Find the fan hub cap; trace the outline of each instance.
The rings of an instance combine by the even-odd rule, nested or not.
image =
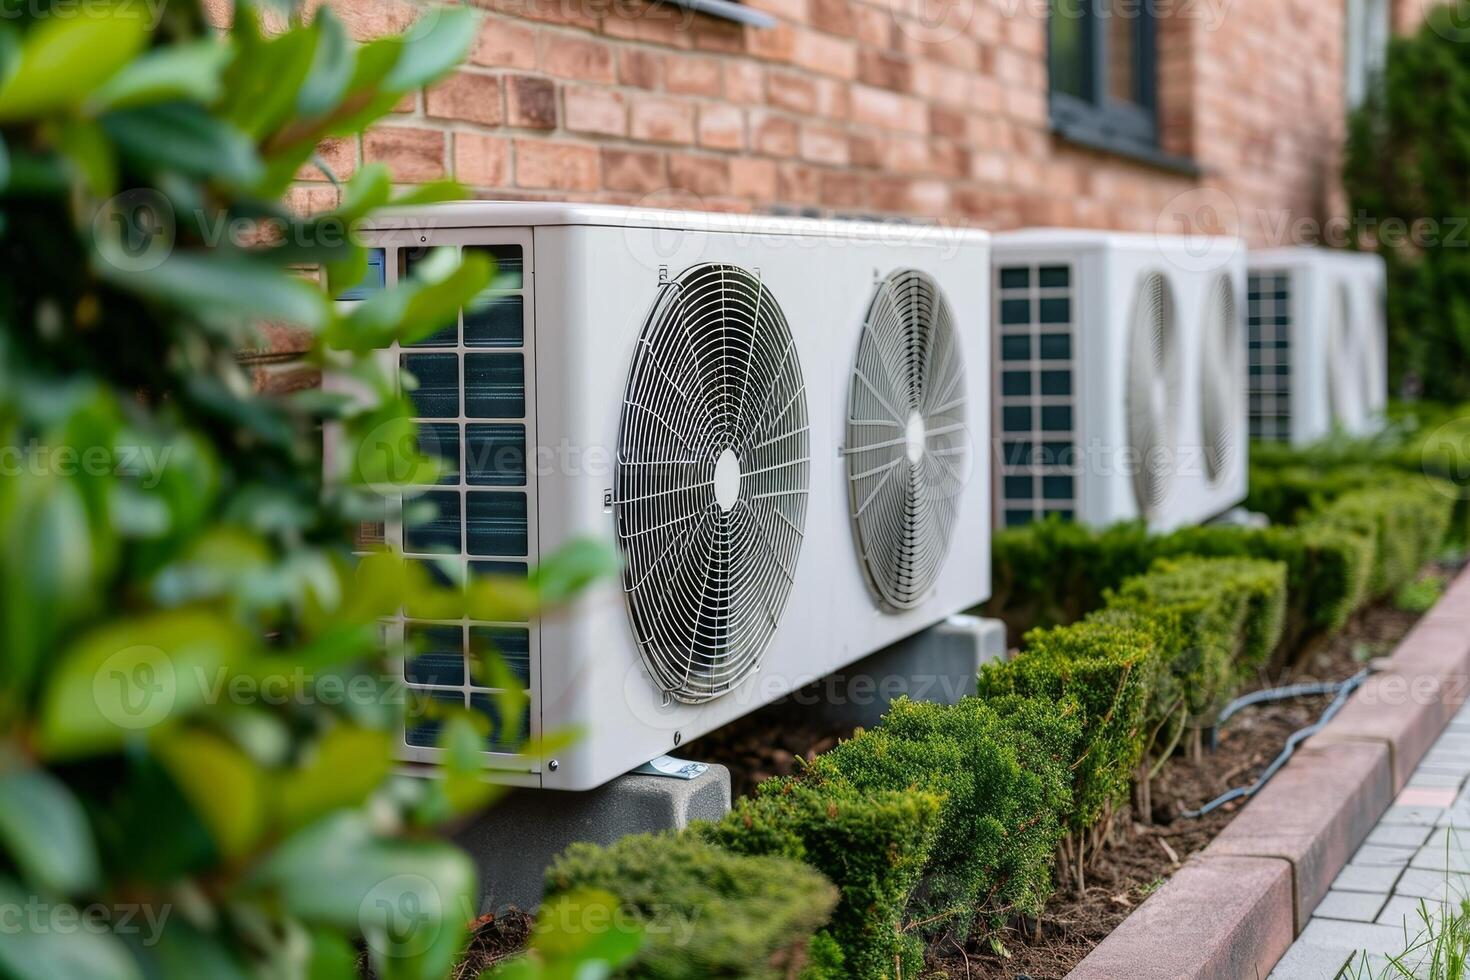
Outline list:
[[[905,454],[910,464],[917,464],[920,460],[926,447],[927,433],[925,422],[921,414],[916,410],[909,415],[905,429]]]
[[[713,486],[715,499],[722,512],[728,512],[733,508],[739,496],[742,474],[739,458],[732,448],[726,448],[721,452],[716,461],[713,479]]]

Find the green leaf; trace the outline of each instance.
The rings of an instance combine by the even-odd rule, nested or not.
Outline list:
[[[365,938],[376,974],[385,978],[437,978],[446,974],[461,949],[467,921],[473,916],[476,882],[474,864],[455,847],[438,841],[389,839],[375,834],[365,812],[339,811],[295,833],[258,866],[246,887],[281,903],[288,912],[307,923],[358,932]]]
[[[63,123],[59,130],[58,147],[84,179],[89,190],[96,198],[106,198],[115,194],[117,181],[117,163],[112,146],[105,134],[95,122],[76,118]]]
[[[481,15],[471,7],[443,5],[430,8],[404,35],[402,52],[383,83],[385,89],[395,92],[403,92],[428,85],[452,69],[466,57],[475,38]]]
[[[196,105],[182,101],[112,111],[101,117],[101,123],[121,154],[139,168],[151,172],[176,172],[237,187],[250,187],[262,177],[264,170],[254,145],[244,132]]]
[[[65,785],[48,773],[40,770],[21,770],[0,774],[0,844],[32,885],[43,890],[72,894],[94,888],[98,880],[98,864],[95,844],[83,808]]]
[[[351,80],[354,68],[354,49],[342,23],[332,12],[331,8],[323,6],[317,12],[311,27],[318,35],[311,67],[297,94],[296,110],[303,116],[315,116],[326,112],[339,103]]]
[[[82,929],[71,930],[51,929],[18,929],[13,927],[5,929],[4,941],[0,943],[0,974],[12,980],[53,980],[65,977],[85,977],[89,980],[142,980],[142,973],[122,942],[114,935]],[[0,908],[23,911],[36,899],[11,879],[0,877]],[[68,905],[53,905],[50,913],[65,915],[73,922],[83,922],[80,910]]]
[[[320,929],[311,931],[311,952],[307,967],[306,980],[356,980],[360,976],[356,968],[357,952],[343,935],[330,930]]]
[[[41,18],[23,39],[18,66],[0,89],[0,120],[15,120],[43,115],[77,105],[123,67],[145,46],[149,30],[143,4],[120,3],[94,4],[66,15],[58,13]]]
[[[153,751],[208,828],[221,855],[228,859],[245,855],[258,840],[266,827],[266,776],[246,754],[225,739],[205,730],[192,729],[164,736],[154,744]]]
[[[222,117],[247,134],[258,139],[265,137],[289,119],[296,105],[300,88],[312,69],[319,38],[317,31],[296,29],[268,38],[248,28],[255,23],[256,14],[252,10],[247,18],[238,24],[235,33],[239,49],[226,77],[226,98],[219,110]],[[248,5],[237,5],[237,18],[241,8]]]
[[[123,287],[164,300],[185,311],[191,311],[200,316],[220,315],[243,320],[275,320],[319,330],[329,318],[327,298],[316,286],[288,272],[246,254],[207,253],[176,251],[155,268],[142,270],[120,269],[98,258],[97,273]]]
[[[19,696],[31,690],[35,676],[50,656],[50,646],[76,613],[91,603],[95,564],[87,514],[80,494],[73,482],[48,474],[40,476],[25,472],[0,480],[0,590],[0,660],[5,666],[6,687]],[[11,695],[0,694],[0,704]]]
[[[287,829],[296,829],[339,808],[360,806],[387,777],[392,767],[392,739],[389,732],[340,724],[328,731],[316,745],[303,766],[283,773],[278,780],[280,820]]]
[[[529,579],[541,603],[548,606],[566,603],[595,581],[616,576],[621,571],[621,561],[616,551],[603,542],[592,538],[578,538],[567,543],[548,556],[534,569]]]
[[[134,107],[156,102],[178,99],[208,104],[216,100],[222,91],[221,76],[232,55],[230,46],[218,40],[207,39],[154,49],[125,66],[88,98],[87,105],[93,111]]]
[[[249,642],[238,626],[213,613],[201,610],[177,610],[145,614],[113,622],[87,633],[59,655],[58,664],[43,693],[36,742],[43,754],[52,758],[67,758],[116,748],[133,735],[169,725],[219,697],[230,667],[241,659]]]

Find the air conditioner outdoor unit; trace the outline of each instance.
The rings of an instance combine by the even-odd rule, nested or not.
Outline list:
[[[1052,513],[1096,527],[1140,519],[1157,532],[1202,522],[1238,504],[1246,495],[1245,345],[1243,320],[1244,246],[1237,239],[1130,234],[1064,229],[1035,229],[995,235],[993,244],[994,332],[995,525],[1020,526]]]
[[[1248,315],[1250,424],[1252,438],[1306,445],[1338,430],[1354,436],[1375,432],[1387,401],[1385,297],[1386,275],[1382,258],[1374,254],[1306,247],[1290,247],[1249,253]]]
[[[940,228],[635,210],[596,206],[478,202],[429,207],[380,220],[367,234],[382,256],[387,289],[430,247],[486,250],[502,272],[486,302],[463,310],[456,325],[417,346],[384,352],[414,377],[423,438],[454,461],[459,476],[426,492],[439,517],[407,530],[389,514],[383,538],[412,556],[450,555],[470,572],[519,572],[573,538],[591,535],[619,548],[625,565],[621,580],[598,584],[568,609],[531,624],[417,620],[408,611],[394,624],[427,651],[403,664],[410,692],[485,710],[494,725],[484,764],[505,782],[571,790],[589,789],[989,596],[989,536],[987,283],[973,271],[988,262],[988,235]],[[466,656],[488,641],[518,670],[530,694],[526,718],[502,719]],[[406,761],[429,765],[437,759],[434,725],[409,722],[400,751]],[[544,758],[521,750],[524,737],[576,730],[579,738]]]

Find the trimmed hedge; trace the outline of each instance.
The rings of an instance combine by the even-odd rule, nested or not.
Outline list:
[[[835,889],[816,872],[788,858],[743,856],[715,846],[689,834],[644,834],[627,837],[608,847],[576,843],[554,861],[546,876],[546,902],[593,891],[614,895],[621,914],[644,934],[643,945],[631,964],[620,970],[618,976],[667,980],[695,980],[712,977],[784,977],[789,965],[806,957],[815,931],[824,924],[837,899]],[[586,929],[606,928],[603,905],[587,910],[600,918],[582,924]],[[563,902],[561,914],[576,914],[576,906]]]
[[[1051,889],[1050,861],[1061,833],[1061,819],[1070,807],[1069,747],[1078,738],[1080,721],[1070,706],[1022,705],[1012,700],[995,707],[977,697],[949,706],[899,699],[877,729],[861,732],[813,761],[809,771],[812,778],[849,785],[869,793],[916,787],[941,799],[937,840],[925,866],[923,884],[909,901],[908,917],[924,933],[951,931],[964,936],[977,918],[989,919],[1011,908],[1038,914]]]
[[[1080,834],[1092,828],[1126,791],[1131,774],[1144,750],[1145,723],[1163,653],[1157,633],[1140,616],[1104,612],[1074,625],[1034,631],[1026,635],[1025,652],[1012,660],[984,665],[978,680],[979,697],[987,699],[1010,695],[1030,696],[1061,707],[1063,713],[1075,713],[1082,728],[1075,756],[1071,762],[1072,804],[1063,817],[1069,831]]]
[[[718,823],[694,825],[691,832],[733,852],[748,855],[777,855],[805,862],[836,885],[840,897],[824,935],[841,951],[840,963],[851,976],[885,977],[908,976],[916,976],[924,955],[919,937],[903,931],[905,908],[931,856],[940,824],[941,797],[915,790],[864,793],[844,783],[812,778],[779,778],[762,783],[755,796],[737,800],[731,813]]]
[[[1415,577],[1420,568],[1438,553],[1446,538],[1456,501],[1448,485],[1428,478],[1393,483],[1387,486],[1349,491],[1328,504],[1309,519],[1309,526],[1339,533],[1355,534],[1368,541],[1367,553],[1371,555],[1366,591],[1370,598],[1380,598],[1390,594]]]

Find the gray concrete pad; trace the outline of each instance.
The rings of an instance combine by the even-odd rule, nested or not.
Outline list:
[[[1333,890],[1328,893],[1312,913],[1313,918],[1321,918],[1365,922],[1374,922],[1388,899],[1388,895],[1383,893],[1357,892]]]
[[[1427,840],[1432,828],[1426,825],[1381,823],[1367,838],[1366,844],[1371,845],[1418,848]]]

